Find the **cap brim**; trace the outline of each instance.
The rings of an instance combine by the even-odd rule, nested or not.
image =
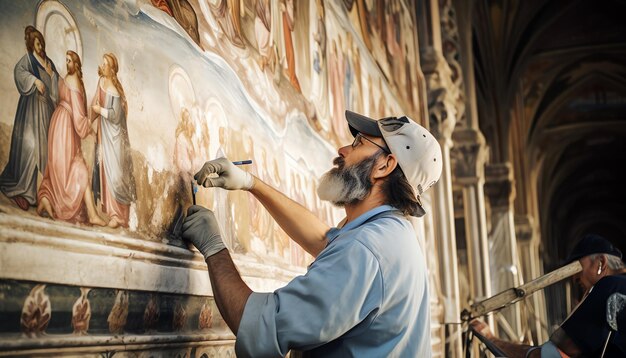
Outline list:
[[[357,133],[361,133],[372,136],[378,137],[382,137],[382,133],[378,125],[377,121],[366,116],[347,110],[346,109],[345,116],[347,121],[349,125],[350,130],[353,136],[356,136]]]

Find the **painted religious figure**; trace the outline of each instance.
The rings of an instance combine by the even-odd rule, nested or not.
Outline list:
[[[92,133],[91,122],[87,116],[87,102],[82,75],[82,65],[78,54],[73,51],[67,51],[66,56],[67,76],[59,80],[58,92],[59,96],[59,103],[52,116],[48,136],[48,159],[42,182],[38,192],[38,203],[37,212],[41,215],[46,214],[52,218],[81,223],[88,222],[94,225],[104,226],[106,222],[99,216],[95,207],[89,183],[89,173],[81,149],[81,138],[85,138]]]
[[[103,61],[97,72],[100,77],[95,95],[92,101],[92,118],[97,119],[97,134],[95,162],[93,167],[92,186],[95,200],[101,199],[102,211],[109,216],[108,227],[128,226],[130,205],[136,198],[136,193],[130,144],[127,127],[127,117],[128,107],[123,88],[117,76],[119,68],[118,61],[115,55],[107,52],[103,57]]]
[[[243,39],[241,23],[240,16],[241,18],[241,5],[240,0],[212,0],[208,3],[211,11],[214,17],[217,21],[222,31],[232,44],[240,48],[244,48],[245,44]]]
[[[313,60],[311,75],[311,90],[310,99],[315,104],[316,110],[316,116],[319,123],[323,130],[328,131],[330,128],[329,118],[328,87],[328,76],[326,54],[326,50],[327,36],[325,22],[325,10],[323,0],[316,0],[310,4],[310,11],[315,14],[316,21],[310,21],[310,31],[312,35],[312,40],[311,53]]]
[[[295,89],[299,92],[301,92],[301,88],[296,73],[296,69],[295,52],[293,42],[293,33],[295,25],[294,8],[294,0],[280,0],[280,7],[282,14],[282,19],[284,42],[284,54],[286,62],[286,66],[287,76]]]
[[[27,54],[22,57],[14,68],[14,78],[20,96],[15,116],[8,162],[0,176],[0,191],[10,198],[23,210],[28,210],[29,206],[36,204],[38,172],[43,172],[47,161],[48,139],[48,131],[50,120],[58,99],[58,74],[53,62],[47,57],[45,50],[45,41],[42,33],[32,26],[26,26],[25,31],[25,39]]]
[[[402,45],[402,33],[400,28],[401,24],[402,11],[400,1],[389,1],[386,13],[387,20],[386,21],[387,27],[386,36],[387,34],[385,45],[386,45],[388,61],[392,68],[392,83],[401,91],[401,79],[404,74],[402,68],[404,60],[404,57]]]
[[[186,183],[191,182],[193,170],[193,161],[196,155],[193,143],[194,127],[189,110],[184,107],[181,111],[181,120],[176,130],[175,136],[174,163],[181,179]]]
[[[345,65],[340,36],[336,39],[332,39],[331,46],[328,62],[329,82],[329,87],[332,98],[331,104],[332,108],[332,114],[331,121],[334,138],[337,144],[343,143],[347,136],[347,130],[345,125],[342,121],[345,109],[345,93],[343,88],[345,77]]]
[[[344,79],[343,77],[344,104],[344,108],[351,109],[352,99],[352,87],[355,79],[354,74],[352,59],[353,55],[352,50],[352,46],[353,42],[351,34],[348,32],[347,34],[345,48],[340,48],[339,51],[343,51],[343,58],[344,62],[343,66],[344,72],[343,70]]]
[[[151,0],[152,5],[163,11],[174,18],[194,41],[194,42],[200,46],[200,38],[198,28],[198,22],[196,13],[188,0]]]
[[[259,65],[263,72],[267,66],[272,66],[274,46],[273,48],[271,29],[271,4],[269,0],[255,0],[255,14],[256,14],[254,22],[255,36],[260,56]]]

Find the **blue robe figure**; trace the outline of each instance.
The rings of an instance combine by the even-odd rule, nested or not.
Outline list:
[[[0,190],[7,196],[15,201],[22,209],[27,210],[29,205],[36,205],[37,181],[38,171],[43,173],[47,160],[48,141],[47,140],[50,121],[58,100],[58,74],[53,63],[45,54],[45,43],[43,39],[43,35],[32,26],[28,26],[25,31],[25,37],[28,53],[22,57],[16,65],[14,71],[14,79],[20,95],[14,121],[9,157],[8,162],[0,176]],[[42,82],[45,88],[42,94],[38,88],[38,80]],[[46,70],[46,62],[48,63],[50,74]],[[35,52],[43,62],[37,59]]]

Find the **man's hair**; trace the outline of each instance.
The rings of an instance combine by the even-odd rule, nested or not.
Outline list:
[[[401,211],[404,215],[415,216],[420,212],[420,205],[412,187],[400,167],[396,165],[396,168],[391,172],[382,186],[384,194],[385,194],[389,205],[394,207]]]
[[[624,268],[624,264],[622,260],[618,257],[613,255],[607,255],[607,265],[613,270],[620,270]]]
[[[25,29],[25,41],[28,53],[33,53],[34,51],[34,45],[35,39],[39,39],[40,43],[45,50],[45,41],[43,35],[34,27],[29,25]]]
[[[623,261],[618,257],[613,255],[601,253],[597,253],[599,254],[595,254],[589,255],[591,260],[592,261],[593,261],[600,256],[605,255],[606,255],[607,259],[607,265],[610,269],[615,270],[620,270],[624,268],[625,266]]]
[[[604,254],[594,254],[592,255],[588,255],[591,260],[591,261],[595,261],[599,256],[606,255],[606,265],[612,270],[620,270],[624,268],[624,262],[618,257],[614,255]]]

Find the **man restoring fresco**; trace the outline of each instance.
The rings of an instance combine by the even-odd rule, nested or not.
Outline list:
[[[442,156],[439,144],[430,132],[406,117],[388,117],[377,121],[347,110],[346,117],[354,140],[352,144],[340,148],[333,168],[322,176],[318,190],[320,198],[345,209],[346,216],[337,227],[331,228],[310,211],[225,158],[208,161],[195,176],[196,181],[206,187],[217,187],[229,190],[247,190],[261,202],[285,232],[315,259],[309,266],[306,274],[295,278],[284,287],[270,293],[254,293],[241,278],[223,241],[218,223],[213,212],[201,206],[191,206],[183,225],[183,238],[190,241],[203,255],[207,263],[212,288],[219,311],[230,328],[237,335],[236,352],[238,357],[267,357],[284,356],[291,350],[307,351],[311,356],[328,357],[360,356],[383,357],[393,356],[429,357],[431,353],[428,275],[425,259],[408,216],[424,216],[420,195],[438,181],[442,170]]]

